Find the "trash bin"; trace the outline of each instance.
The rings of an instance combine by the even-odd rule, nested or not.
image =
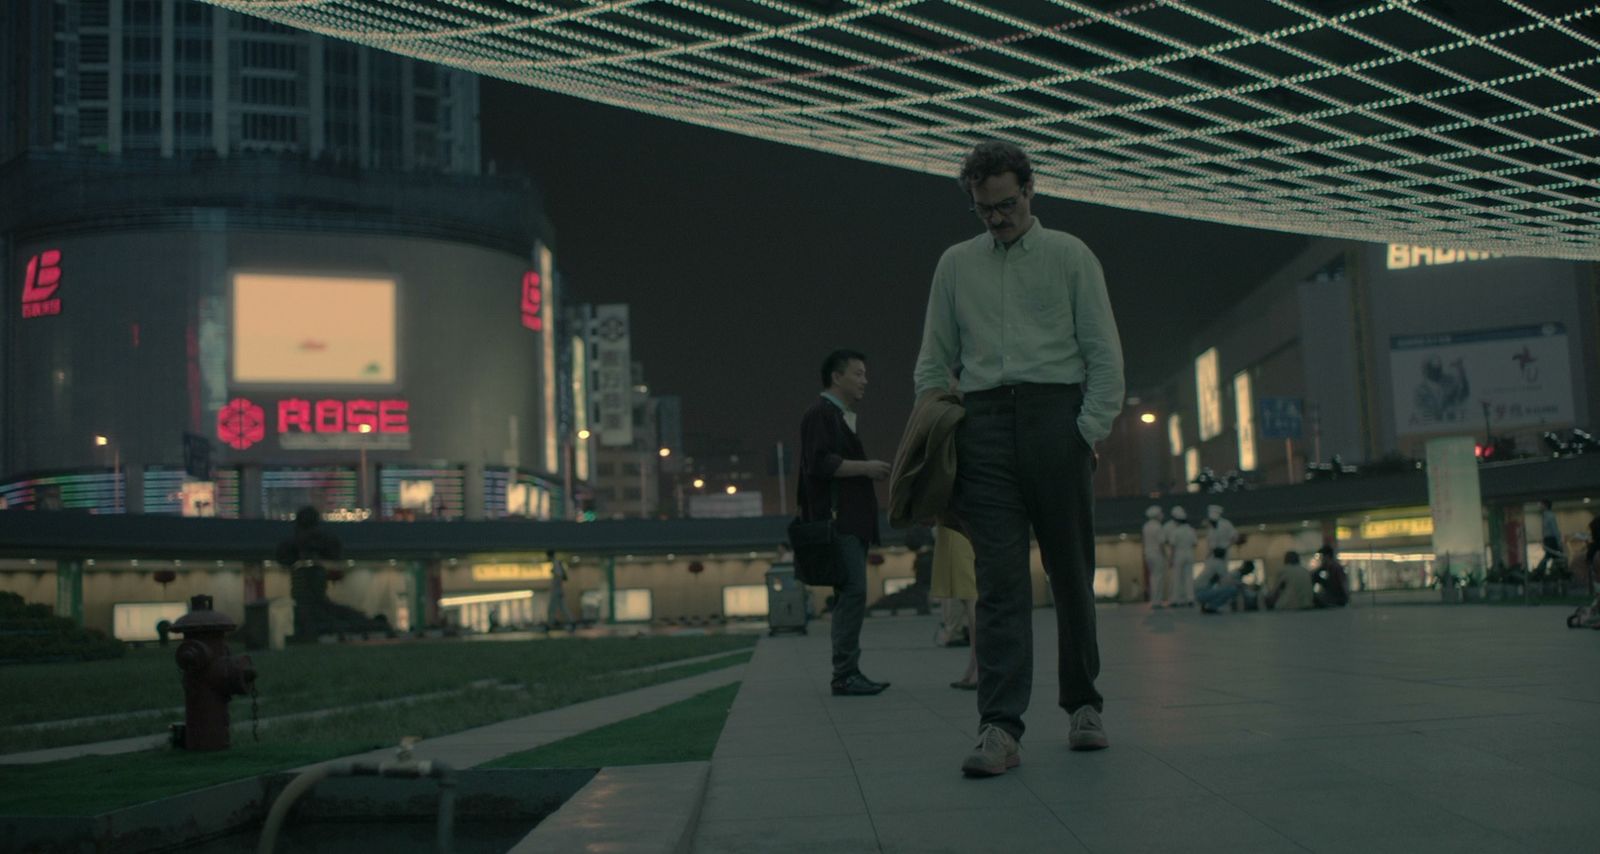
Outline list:
[[[806,586],[796,578],[793,563],[774,563],[765,574],[768,602],[769,635],[775,635],[780,631],[795,631],[801,634],[807,634],[808,610],[808,592]]]

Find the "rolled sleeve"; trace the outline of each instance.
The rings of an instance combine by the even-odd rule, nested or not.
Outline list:
[[[833,477],[843,462],[843,457],[836,453],[828,453],[821,456],[816,467],[816,471],[823,477]]]
[[[916,398],[930,390],[944,390],[948,388],[953,367],[959,363],[960,354],[959,333],[948,283],[949,252],[941,259],[935,271],[927,305],[922,342],[914,372],[914,389]]]
[[[1110,435],[1112,424],[1122,407],[1125,394],[1123,355],[1101,264],[1093,255],[1086,252],[1076,272],[1077,284],[1073,289],[1075,330],[1085,368],[1084,402],[1078,418],[1078,426],[1083,437],[1092,444],[1100,442]]]

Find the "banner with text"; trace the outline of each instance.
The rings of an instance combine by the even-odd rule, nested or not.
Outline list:
[[[1397,435],[1408,435],[1461,431],[1476,433],[1484,428],[1486,403],[1488,427],[1491,431],[1524,427],[1569,425],[1573,419],[1573,394],[1566,329],[1559,322],[1539,325],[1430,335],[1398,336],[1391,339],[1390,362]]]

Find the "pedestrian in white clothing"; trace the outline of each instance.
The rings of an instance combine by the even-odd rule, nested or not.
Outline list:
[[[1229,561],[1232,548],[1238,537],[1236,527],[1223,515],[1224,509],[1218,505],[1210,505],[1207,510],[1210,526],[1210,530],[1207,540],[1207,550],[1205,576],[1209,579],[1225,575],[1229,570]]]
[[[1171,518],[1166,524],[1168,555],[1168,587],[1171,606],[1191,606],[1194,601],[1194,579],[1193,566],[1198,535],[1194,528],[1188,524],[1186,510],[1181,506],[1174,506],[1170,513]]]
[[[1145,562],[1147,587],[1153,607],[1164,607],[1170,594],[1164,581],[1168,568],[1165,530],[1162,519],[1163,515],[1161,508],[1156,505],[1152,505],[1146,510],[1147,520],[1142,529],[1142,542]]]

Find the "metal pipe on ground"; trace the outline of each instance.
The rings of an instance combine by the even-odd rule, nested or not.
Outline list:
[[[439,791],[437,833],[436,843],[439,854],[450,854],[453,844],[456,779],[453,770],[446,763],[430,760],[415,761],[410,758],[409,744],[403,744],[399,759],[380,763],[366,762],[340,762],[326,763],[307,770],[293,779],[274,802],[265,821],[257,849],[258,854],[275,854],[278,836],[285,818],[295,802],[323,780],[331,776],[370,776],[419,779],[432,778],[438,781]]]

